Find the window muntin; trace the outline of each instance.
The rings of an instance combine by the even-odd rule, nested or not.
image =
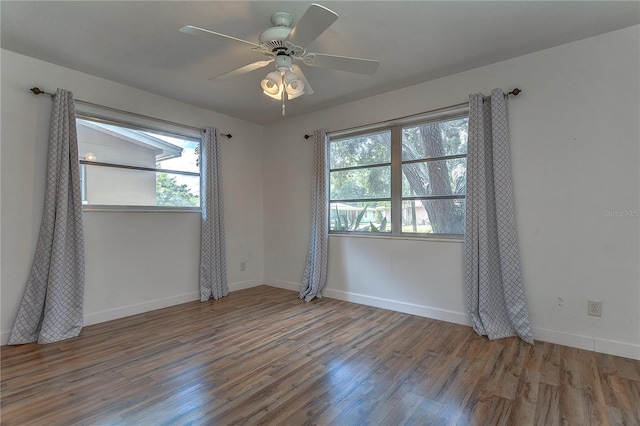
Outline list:
[[[429,219],[429,210],[425,209],[421,200],[410,199],[412,200],[403,200],[402,205],[402,232],[410,234],[438,234],[434,229],[434,224]],[[454,215],[451,210],[464,212],[465,206],[465,199],[429,199],[424,201],[429,204],[429,208],[433,211],[443,212],[453,219],[449,221],[451,229],[457,229],[457,227],[464,231],[464,216]],[[451,231],[449,235],[455,235]]]
[[[339,169],[331,172],[331,181],[333,182],[330,195],[331,199],[338,200],[368,199],[377,198],[391,198],[391,165],[383,165],[364,168],[352,169]]]
[[[333,140],[331,142],[330,170],[360,166],[369,166],[379,164],[390,164],[391,160],[391,144],[389,131],[386,131]]]
[[[422,122],[402,123],[365,134],[344,135],[329,142],[330,174],[330,233],[359,232],[383,232],[389,235],[424,236],[459,236],[464,234],[468,121],[468,113],[459,111],[446,117],[431,120],[426,116]],[[392,179],[400,182],[395,184]]]
[[[446,160],[434,160],[415,163],[403,163],[402,167],[403,175],[402,193],[403,197],[422,196],[440,196],[456,194],[464,194],[466,171],[466,157]]]
[[[338,232],[390,232],[390,220],[391,201],[375,201],[369,200],[364,202],[334,202],[330,203],[330,230]]]
[[[329,145],[330,183],[330,230],[337,232],[390,232],[391,228],[391,132],[386,130],[331,140]]]
[[[468,127],[468,117],[456,118],[403,127],[402,132],[402,180],[403,233],[457,235],[464,235],[465,220],[466,164]],[[406,205],[409,215],[404,214]]]
[[[111,208],[137,207],[195,209],[200,209],[200,191],[199,142],[193,138],[165,132],[159,133],[101,121],[94,121],[87,117],[77,118],[78,145],[82,182],[83,205]]]

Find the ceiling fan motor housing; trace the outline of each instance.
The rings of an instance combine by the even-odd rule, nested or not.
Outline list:
[[[272,15],[271,20],[274,26],[263,31],[259,36],[259,43],[267,48],[271,52],[282,55],[283,54],[290,55],[295,53],[284,42],[292,31],[291,25],[293,20],[293,18],[291,14],[284,12],[277,12]]]
[[[291,31],[291,28],[282,26],[278,26],[276,27],[272,27],[262,32],[259,36],[259,43],[264,46],[268,47],[272,51],[278,48],[286,48],[284,41],[288,36]]]

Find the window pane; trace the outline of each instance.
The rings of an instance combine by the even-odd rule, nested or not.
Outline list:
[[[199,177],[165,173],[89,165],[83,165],[84,172],[83,189],[83,203],[95,205],[146,206],[200,207],[199,192]]]
[[[87,163],[82,164],[83,203],[92,205],[200,207],[199,195],[200,189],[199,142],[182,138],[180,135],[165,135],[84,119],[77,119],[78,143],[79,158]],[[180,173],[160,172],[126,169],[99,164],[102,163],[149,169],[160,169],[197,174],[191,176]]]
[[[403,172],[402,193],[402,197],[421,196],[444,195],[464,195],[466,191],[466,158],[457,158],[450,160],[441,160],[418,163],[404,164],[402,167]]]
[[[200,180],[199,176],[190,176],[159,172],[156,175],[156,206],[163,206],[192,207],[200,207]]]
[[[459,234],[464,234],[465,226],[464,220],[465,214],[465,199],[438,199],[436,200],[404,200],[402,204],[402,232],[407,233]]]
[[[200,173],[199,164],[199,151],[200,147],[198,142],[160,135],[156,135],[149,133],[159,139],[163,140],[181,148],[182,152],[177,156],[167,156],[163,159],[158,159],[156,164],[157,168],[170,170],[185,171]]]
[[[381,232],[391,232],[391,214],[390,216],[391,205],[391,201],[381,201],[373,202],[369,202],[343,203],[330,202],[330,230],[339,231],[351,231],[372,232],[376,233]]]
[[[330,169],[367,165],[391,163],[391,131],[381,132],[342,139],[332,140],[329,145],[330,149]]]
[[[402,160],[405,161],[454,155],[467,154],[468,122],[468,118],[462,118],[453,120],[407,127],[402,128]]]
[[[152,206],[156,205],[156,173],[152,172],[88,165],[84,165],[85,173],[85,201],[88,204],[103,205],[136,205]]]
[[[133,129],[81,119],[77,119],[79,158],[98,162],[152,168],[160,168],[199,173],[198,156],[199,143],[175,137],[171,137]]]
[[[391,166],[379,166],[369,168],[341,171],[334,171],[330,173],[330,200],[336,200],[370,198],[390,198],[391,194]]]

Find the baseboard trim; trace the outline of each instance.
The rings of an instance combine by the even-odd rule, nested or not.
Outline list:
[[[0,332],[0,345],[5,346],[3,345],[7,345],[9,339],[10,333],[10,331]]]
[[[84,326],[87,326],[151,311],[189,302],[199,300],[200,296],[199,292],[192,292],[184,294],[144,302],[93,313],[84,316]],[[228,284],[230,292],[257,286],[262,285],[262,280],[251,280],[248,281],[232,283]],[[6,345],[9,339],[10,331],[5,331],[0,333],[0,345]]]
[[[420,305],[389,299],[330,289],[325,289],[322,294],[327,297],[350,302],[376,307],[419,316],[468,326],[470,323],[466,314],[457,312]]]
[[[252,280],[240,282],[232,283],[228,285],[229,287],[229,291],[231,292],[258,286],[263,285],[263,280],[259,279],[261,280]]]
[[[538,340],[616,356],[640,360],[640,345],[559,331],[536,327],[532,327],[534,338]],[[332,289],[325,289],[324,296],[330,298],[386,309],[463,325],[470,325],[467,314],[382,298]],[[126,306],[118,308],[85,315],[84,320],[84,325],[91,325],[192,301],[199,300],[199,292],[188,293]],[[300,283],[269,279],[238,282],[229,284],[229,290],[234,291],[264,285],[298,292],[301,287]],[[11,331],[0,332],[0,345],[6,345]]]
[[[268,279],[265,278],[263,281],[263,284],[269,286],[289,290],[299,292],[301,288],[301,284],[299,283],[285,281]]]
[[[542,328],[532,327],[535,339],[551,343],[555,343],[605,354],[640,360],[640,345],[612,340],[603,339],[591,336],[573,334]]]
[[[542,341],[611,355],[640,360],[640,345],[617,341],[601,339],[595,337],[569,333],[537,327],[532,327],[534,339]],[[401,312],[448,322],[471,326],[466,314],[419,305],[371,296],[331,289],[325,289],[322,294],[326,297]],[[270,279],[265,279],[264,284],[270,286],[295,291],[300,291],[301,284],[297,283]]]
[[[154,310],[189,302],[199,300],[200,296],[199,292],[193,292],[154,300],[91,314],[84,316],[84,325],[90,325],[138,314]],[[250,281],[238,282],[228,284],[229,290],[231,292],[260,285],[262,284],[262,280],[248,280]]]
[[[84,325],[87,326],[125,317],[139,314],[167,307],[198,300],[200,296],[198,292],[194,292],[148,301],[107,310],[84,315]]]
[[[550,343],[554,343],[581,349],[595,351],[594,339],[588,336],[569,333],[553,330],[537,327],[532,327],[532,331],[534,336],[534,339]]]
[[[617,341],[594,338],[595,344],[594,348],[595,352],[624,357],[633,359],[640,360],[640,345]]]
[[[471,325],[466,314],[440,309],[389,299],[331,289],[325,289],[322,296],[326,297],[395,311],[444,321],[464,325]],[[265,279],[264,284],[270,286],[295,291],[299,291],[302,284],[291,282],[268,279]]]

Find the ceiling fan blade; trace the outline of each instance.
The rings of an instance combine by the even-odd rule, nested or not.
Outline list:
[[[308,53],[303,59],[304,63],[311,66],[322,68],[326,68],[350,72],[371,75],[375,74],[379,66],[379,62],[375,60],[364,59],[322,54],[314,53]]]
[[[313,94],[314,92],[305,76],[304,75],[301,69],[298,65],[294,65],[291,67],[291,71],[295,74],[303,81],[304,85],[305,96],[307,96]]]
[[[213,81],[211,80],[221,81],[225,80],[247,73],[258,69],[264,67],[273,62],[273,59],[271,60],[258,61],[244,66],[228,72],[224,73],[208,79],[208,80]]]
[[[240,39],[227,35],[215,32],[205,29],[189,25],[187,26],[181,27],[179,31],[188,34],[201,37],[205,37],[215,39],[224,39],[228,41],[231,41],[248,45],[254,48],[260,48],[261,46],[257,44],[244,40]]]
[[[338,19],[338,15],[326,7],[316,4],[312,4],[306,11],[292,30],[286,40],[294,45],[305,48]]]

